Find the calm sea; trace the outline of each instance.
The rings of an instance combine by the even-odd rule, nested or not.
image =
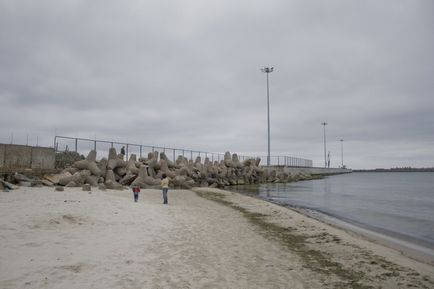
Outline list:
[[[231,190],[281,203],[291,206],[312,209],[362,227],[391,236],[422,245],[434,249],[434,173],[417,172],[413,173],[395,172],[397,173],[356,173],[332,176],[319,180],[282,184],[268,184],[231,187]]]

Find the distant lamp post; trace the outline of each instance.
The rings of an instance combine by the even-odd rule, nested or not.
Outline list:
[[[327,168],[327,162],[326,147],[326,125],[329,123],[324,122],[320,123],[324,126],[324,156],[325,164],[325,168]]]
[[[270,166],[270,121],[269,102],[269,73],[273,72],[274,68],[275,67],[264,67],[260,70],[265,73],[266,73],[267,87],[267,110],[268,136],[268,147],[267,162],[267,166]]]
[[[341,145],[341,168],[344,168],[343,153],[343,145],[344,139],[340,139]]]

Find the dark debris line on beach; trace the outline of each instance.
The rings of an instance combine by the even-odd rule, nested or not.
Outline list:
[[[251,223],[261,228],[260,232],[267,238],[279,242],[287,249],[297,254],[304,262],[305,266],[303,267],[326,277],[333,275],[342,281],[331,284],[334,288],[351,288],[358,289],[383,288],[378,284],[389,281],[396,282],[399,288],[433,288],[434,282],[427,276],[422,277],[416,272],[410,269],[392,263],[381,257],[365,251],[361,254],[367,259],[369,266],[379,267],[385,273],[369,276],[364,272],[346,268],[341,263],[333,261],[330,254],[309,248],[307,244],[309,239],[316,236],[301,234],[294,234],[290,228],[284,228],[278,225],[265,220],[266,215],[252,212],[238,205],[227,200],[224,194],[214,192],[198,190],[194,190],[197,195],[201,197],[221,204],[241,212]],[[404,284],[404,280],[400,278],[400,274],[404,274],[413,279],[411,283]]]

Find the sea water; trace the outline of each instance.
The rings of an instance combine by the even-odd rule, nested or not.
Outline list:
[[[331,176],[317,180],[288,183],[279,183],[230,187],[231,190],[273,201],[290,206],[313,210],[365,228],[374,231],[421,245],[430,248],[434,248],[434,172],[382,172],[380,173],[355,173]]]

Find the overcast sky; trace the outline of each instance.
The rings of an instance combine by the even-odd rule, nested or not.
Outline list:
[[[351,168],[410,166],[432,167],[434,161],[434,0],[353,1],[225,0],[142,1],[0,0],[0,142],[27,144],[52,145],[54,134],[77,137],[190,148],[216,152],[226,151],[267,155],[267,120],[266,75],[259,70],[264,66],[275,66],[270,78],[271,154],[297,156],[313,160],[315,166],[322,166],[324,162],[322,122],[327,122],[327,149],[331,155],[331,166],[339,166],[341,162],[339,139],[344,138],[344,162]]]

